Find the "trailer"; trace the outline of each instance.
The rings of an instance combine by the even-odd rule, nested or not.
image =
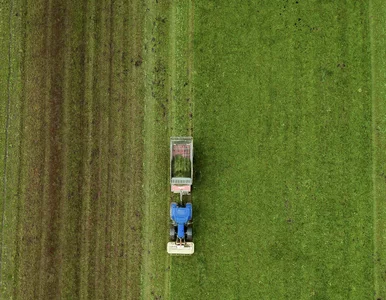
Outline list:
[[[174,202],[170,203],[170,216],[171,222],[169,234],[170,241],[167,245],[167,253],[174,255],[190,255],[194,253],[192,221],[193,214],[192,203],[185,201],[185,196],[190,194],[193,181],[193,141],[192,137],[171,137],[170,142],[170,174],[171,192],[180,194],[180,203]]]
[[[170,142],[170,169],[171,191],[174,193],[186,194],[190,194],[193,181],[193,137],[171,137]]]

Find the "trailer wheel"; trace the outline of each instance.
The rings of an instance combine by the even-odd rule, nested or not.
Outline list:
[[[188,227],[186,231],[186,240],[189,242],[191,242],[193,238],[192,227]]]
[[[172,224],[170,227],[170,239],[171,241],[175,241],[176,239],[176,233],[175,228]]]
[[[170,219],[172,219],[172,207],[173,205],[177,205],[177,203],[175,202],[171,202],[170,207]]]

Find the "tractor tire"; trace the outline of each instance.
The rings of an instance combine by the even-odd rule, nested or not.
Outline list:
[[[171,241],[175,241],[176,239],[176,233],[175,228],[172,224],[170,227],[170,234],[169,232],[170,239]]]
[[[189,242],[191,242],[193,239],[192,227],[189,226],[186,231],[186,240]]]
[[[172,206],[173,204],[177,205],[177,203],[175,202],[171,202],[170,207],[170,219],[172,219]]]
[[[191,216],[191,221],[193,218],[193,207],[191,202],[187,202],[186,205],[188,204],[191,205],[192,209]]]

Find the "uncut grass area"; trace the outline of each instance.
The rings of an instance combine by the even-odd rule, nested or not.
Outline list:
[[[248,3],[239,6],[235,1],[212,2],[196,1],[195,6],[194,64],[194,135],[195,143],[194,224],[196,253],[191,258],[172,257],[171,299],[374,299],[374,292],[371,95],[371,66],[368,9],[367,2],[296,1]]]

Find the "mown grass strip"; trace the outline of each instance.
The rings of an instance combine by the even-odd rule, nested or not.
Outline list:
[[[159,297],[167,298],[169,294],[169,274],[170,269],[169,258],[166,252],[166,245],[168,238],[169,209],[168,205],[170,197],[168,169],[169,169],[168,151],[169,130],[168,126],[169,104],[171,100],[170,81],[171,71],[169,67],[168,53],[169,49],[170,11],[170,2],[155,3],[147,0],[144,30],[144,63],[145,67],[144,114],[144,203],[142,235],[142,248],[143,248],[141,277],[142,293],[142,298],[147,299]]]
[[[8,58],[9,66],[9,77],[8,90],[9,94],[8,113],[0,114],[4,117],[8,117],[7,136],[7,148],[3,162],[7,161],[4,167],[4,180],[3,184],[4,191],[3,200],[5,204],[0,210],[3,213],[1,235],[1,243],[0,290],[0,298],[9,299],[13,297],[15,278],[16,259],[17,253],[16,241],[18,222],[17,213],[19,201],[18,192],[19,187],[18,182],[20,163],[20,151],[21,137],[20,132],[22,99],[21,94],[21,70],[22,55],[21,51],[22,47],[22,23],[23,1],[15,1],[8,4],[13,7],[9,10],[2,10],[9,13],[9,34],[10,38],[9,43],[9,55],[4,57]],[[6,101],[1,102],[6,104]],[[8,85],[1,85],[5,87]]]
[[[382,51],[385,47],[386,43],[384,26],[386,22],[386,5],[383,1],[371,0],[369,12],[370,31],[371,53],[372,107],[372,127],[373,157],[373,189],[374,209],[373,213],[374,223],[374,241],[374,281],[375,299],[386,299],[386,278],[385,274],[386,266],[386,206],[384,203],[384,197],[386,193],[385,173],[386,167],[386,153],[385,155],[386,140],[385,136],[386,132],[386,107],[384,103],[386,92],[385,82],[386,82],[385,72],[386,66],[386,61]]]

